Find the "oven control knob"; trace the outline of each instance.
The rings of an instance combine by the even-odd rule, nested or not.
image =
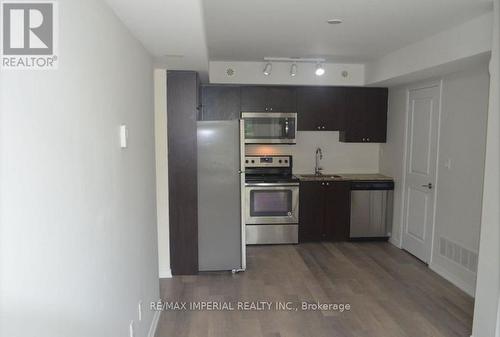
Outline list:
[[[253,160],[251,160],[251,163],[255,163],[255,161]]]
[[[282,160],[279,160],[279,163],[282,163]]]
[[[244,162],[248,164],[250,162],[248,160],[244,160],[246,161]]]
[[[288,163],[288,160],[283,161],[286,163]]]
[[[289,212],[287,213],[290,218],[292,216],[292,212]]]

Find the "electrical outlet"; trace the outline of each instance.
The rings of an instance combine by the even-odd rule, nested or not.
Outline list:
[[[135,332],[134,321],[131,321],[129,327],[129,333],[130,337],[135,337]]]
[[[142,321],[142,316],[143,312],[142,307],[142,301],[139,301],[138,306],[138,321]]]

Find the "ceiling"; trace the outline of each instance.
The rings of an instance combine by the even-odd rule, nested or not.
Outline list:
[[[492,0],[140,0],[105,0],[125,25],[154,57],[156,65],[170,69],[193,70],[200,72],[202,79],[208,79],[208,60],[260,61],[265,57],[323,57],[332,62],[363,63],[385,55],[395,50],[492,10]],[[341,18],[345,22],[339,25],[328,25],[325,21],[332,18]]]
[[[125,25],[155,58],[156,64],[174,70],[183,69],[196,70],[206,74],[208,67],[208,58],[201,0],[105,0]]]
[[[366,62],[380,57],[400,48],[492,10],[492,1],[487,0],[252,0],[203,0],[204,14],[209,60],[260,61],[265,57],[325,57],[328,61],[345,62]],[[329,25],[325,21],[332,18],[340,18],[345,21],[339,25]]]

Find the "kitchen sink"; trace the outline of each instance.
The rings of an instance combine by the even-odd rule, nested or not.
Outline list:
[[[323,174],[319,175],[313,174],[302,174],[301,177],[308,179],[328,180],[343,179],[343,177],[339,175],[331,174]]]

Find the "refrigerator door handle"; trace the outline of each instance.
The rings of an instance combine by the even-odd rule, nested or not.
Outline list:
[[[246,210],[245,187],[245,123],[243,119],[239,119],[240,133],[240,171],[239,169],[240,177],[240,199],[241,232],[241,271],[246,271],[246,229],[245,218]]]

